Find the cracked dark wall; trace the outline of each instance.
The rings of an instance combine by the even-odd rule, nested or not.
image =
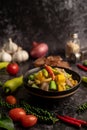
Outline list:
[[[52,53],[57,53],[63,50],[66,42],[68,40],[70,36],[70,34],[77,32],[81,41],[82,46],[86,46],[87,32],[87,1],[85,0],[31,0],[33,1],[27,0],[7,0],[9,1],[4,0],[0,0],[0,44],[2,44],[7,41],[8,38],[11,37],[17,43],[27,49],[30,49],[32,41],[37,40],[35,41],[42,42],[46,42],[49,46],[51,54]]]

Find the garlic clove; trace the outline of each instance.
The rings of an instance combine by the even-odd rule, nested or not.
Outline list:
[[[12,54],[17,51],[18,47],[18,45],[17,44],[13,42],[11,38],[9,38],[9,42],[5,43],[3,47],[4,50],[9,53]]]

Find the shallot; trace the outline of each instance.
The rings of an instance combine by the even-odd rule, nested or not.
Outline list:
[[[48,45],[45,43],[41,43],[33,42],[33,46],[30,52],[31,57],[35,58],[39,58],[42,57],[46,55],[48,51]]]

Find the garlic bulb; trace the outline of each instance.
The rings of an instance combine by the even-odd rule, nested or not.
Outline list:
[[[10,38],[9,37],[9,42],[4,44],[3,49],[7,52],[11,54],[12,54],[17,51],[18,47],[19,46],[15,43],[11,41],[13,40]]]
[[[23,62],[27,60],[28,60],[29,56],[28,52],[25,50],[21,50],[23,49],[19,47],[18,51],[13,54],[13,61],[19,62]]]
[[[0,52],[0,61],[11,62],[12,60],[12,56],[8,53],[3,50]]]

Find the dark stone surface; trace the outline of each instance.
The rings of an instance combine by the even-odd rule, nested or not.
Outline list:
[[[65,114],[76,118],[79,119],[87,120],[87,110],[81,113],[77,113],[76,111],[79,105],[81,105],[83,103],[87,102],[87,87],[85,86],[81,83],[81,84],[76,93],[69,97],[61,99],[50,100],[46,99],[38,98],[31,96],[30,96],[28,92],[23,86],[18,89],[19,90],[12,94],[19,100],[17,101],[23,100],[27,101],[27,103],[36,107],[38,107],[48,110],[49,112],[53,112],[55,114]],[[27,130],[78,130],[78,127],[75,127],[65,123],[59,121],[55,124],[50,125],[37,123],[36,125],[30,128],[27,128]],[[25,62],[25,64],[20,63],[20,70],[19,75],[24,74],[25,74],[26,71],[31,68],[32,65],[32,60]],[[13,78],[11,77],[7,74],[1,74],[0,77],[0,81],[4,82],[8,79]],[[72,65],[72,69],[77,72],[81,75],[86,75],[86,72],[80,70],[74,65]],[[16,122],[16,124],[14,121],[15,129],[18,130],[25,130],[25,128],[23,128],[20,124]],[[2,90],[2,88],[0,88],[0,98],[1,96],[4,100],[5,99],[6,95]],[[4,108],[0,107],[1,112],[2,110],[5,111],[6,113],[8,112],[7,109],[3,110],[3,109]],[[80,130],[86,130],[87,128],[87,127],[81,127]],[[30,64],[31,66],[29,66]]]
[[[75,33],[73,32],[78,32],[81,43],[84,46],[86,46],[87,32],[87,0],[31,0],[33,1],[27,0],[0,0],[0,46],[5,43],[8,39],[10,37],[19,45],[28,50],[30,50],[32,42],[33,41],[35,40],[39,42],[46,42],[49,46],[49,54],[58,54],[64,51],[64,47],[67,40],[70,36],[70,34]],[[51,101],[45,101],[43,104],[42,100],[36,100],[31,97],[28,93],[24,87],[24,89],[20,89],[15,95],[20,99],[20,98],[24,98],[25,100],[29,100],[30,103],[34,103],[34,105],[37,105],[55,113],[56,112],[63,114],[71,115],[71,116],[87,120],[87,111],[78,115],[76,111],[77,106],[85,102],[87,102],[87,88],[81,84],[81,86],[76,93],[72,96],[68,98],[53,102]],[[37,124],[36,126],[29,128],[29,130],[75,130],[79,129],[60,122],[59,122],[54,125]],[[21,64],[21,72],[19,72],[24,74],[32,65],[31,62],[28,62],[24,64]],[[86,72],[81,71],[75,66],[73,66],[73,69],[82,75],[86,75]],[[1,75],[1,80],[5,81],[5,80],[11,78],[6,75],[4,76]],[[17,124],[15,124],[16,130],[26,130]],[[79,130],[86,130],[87,128],[83,127]],[[2,90],[1,93],[2,95]],[[4,94],[3,97],[5,96]]]

